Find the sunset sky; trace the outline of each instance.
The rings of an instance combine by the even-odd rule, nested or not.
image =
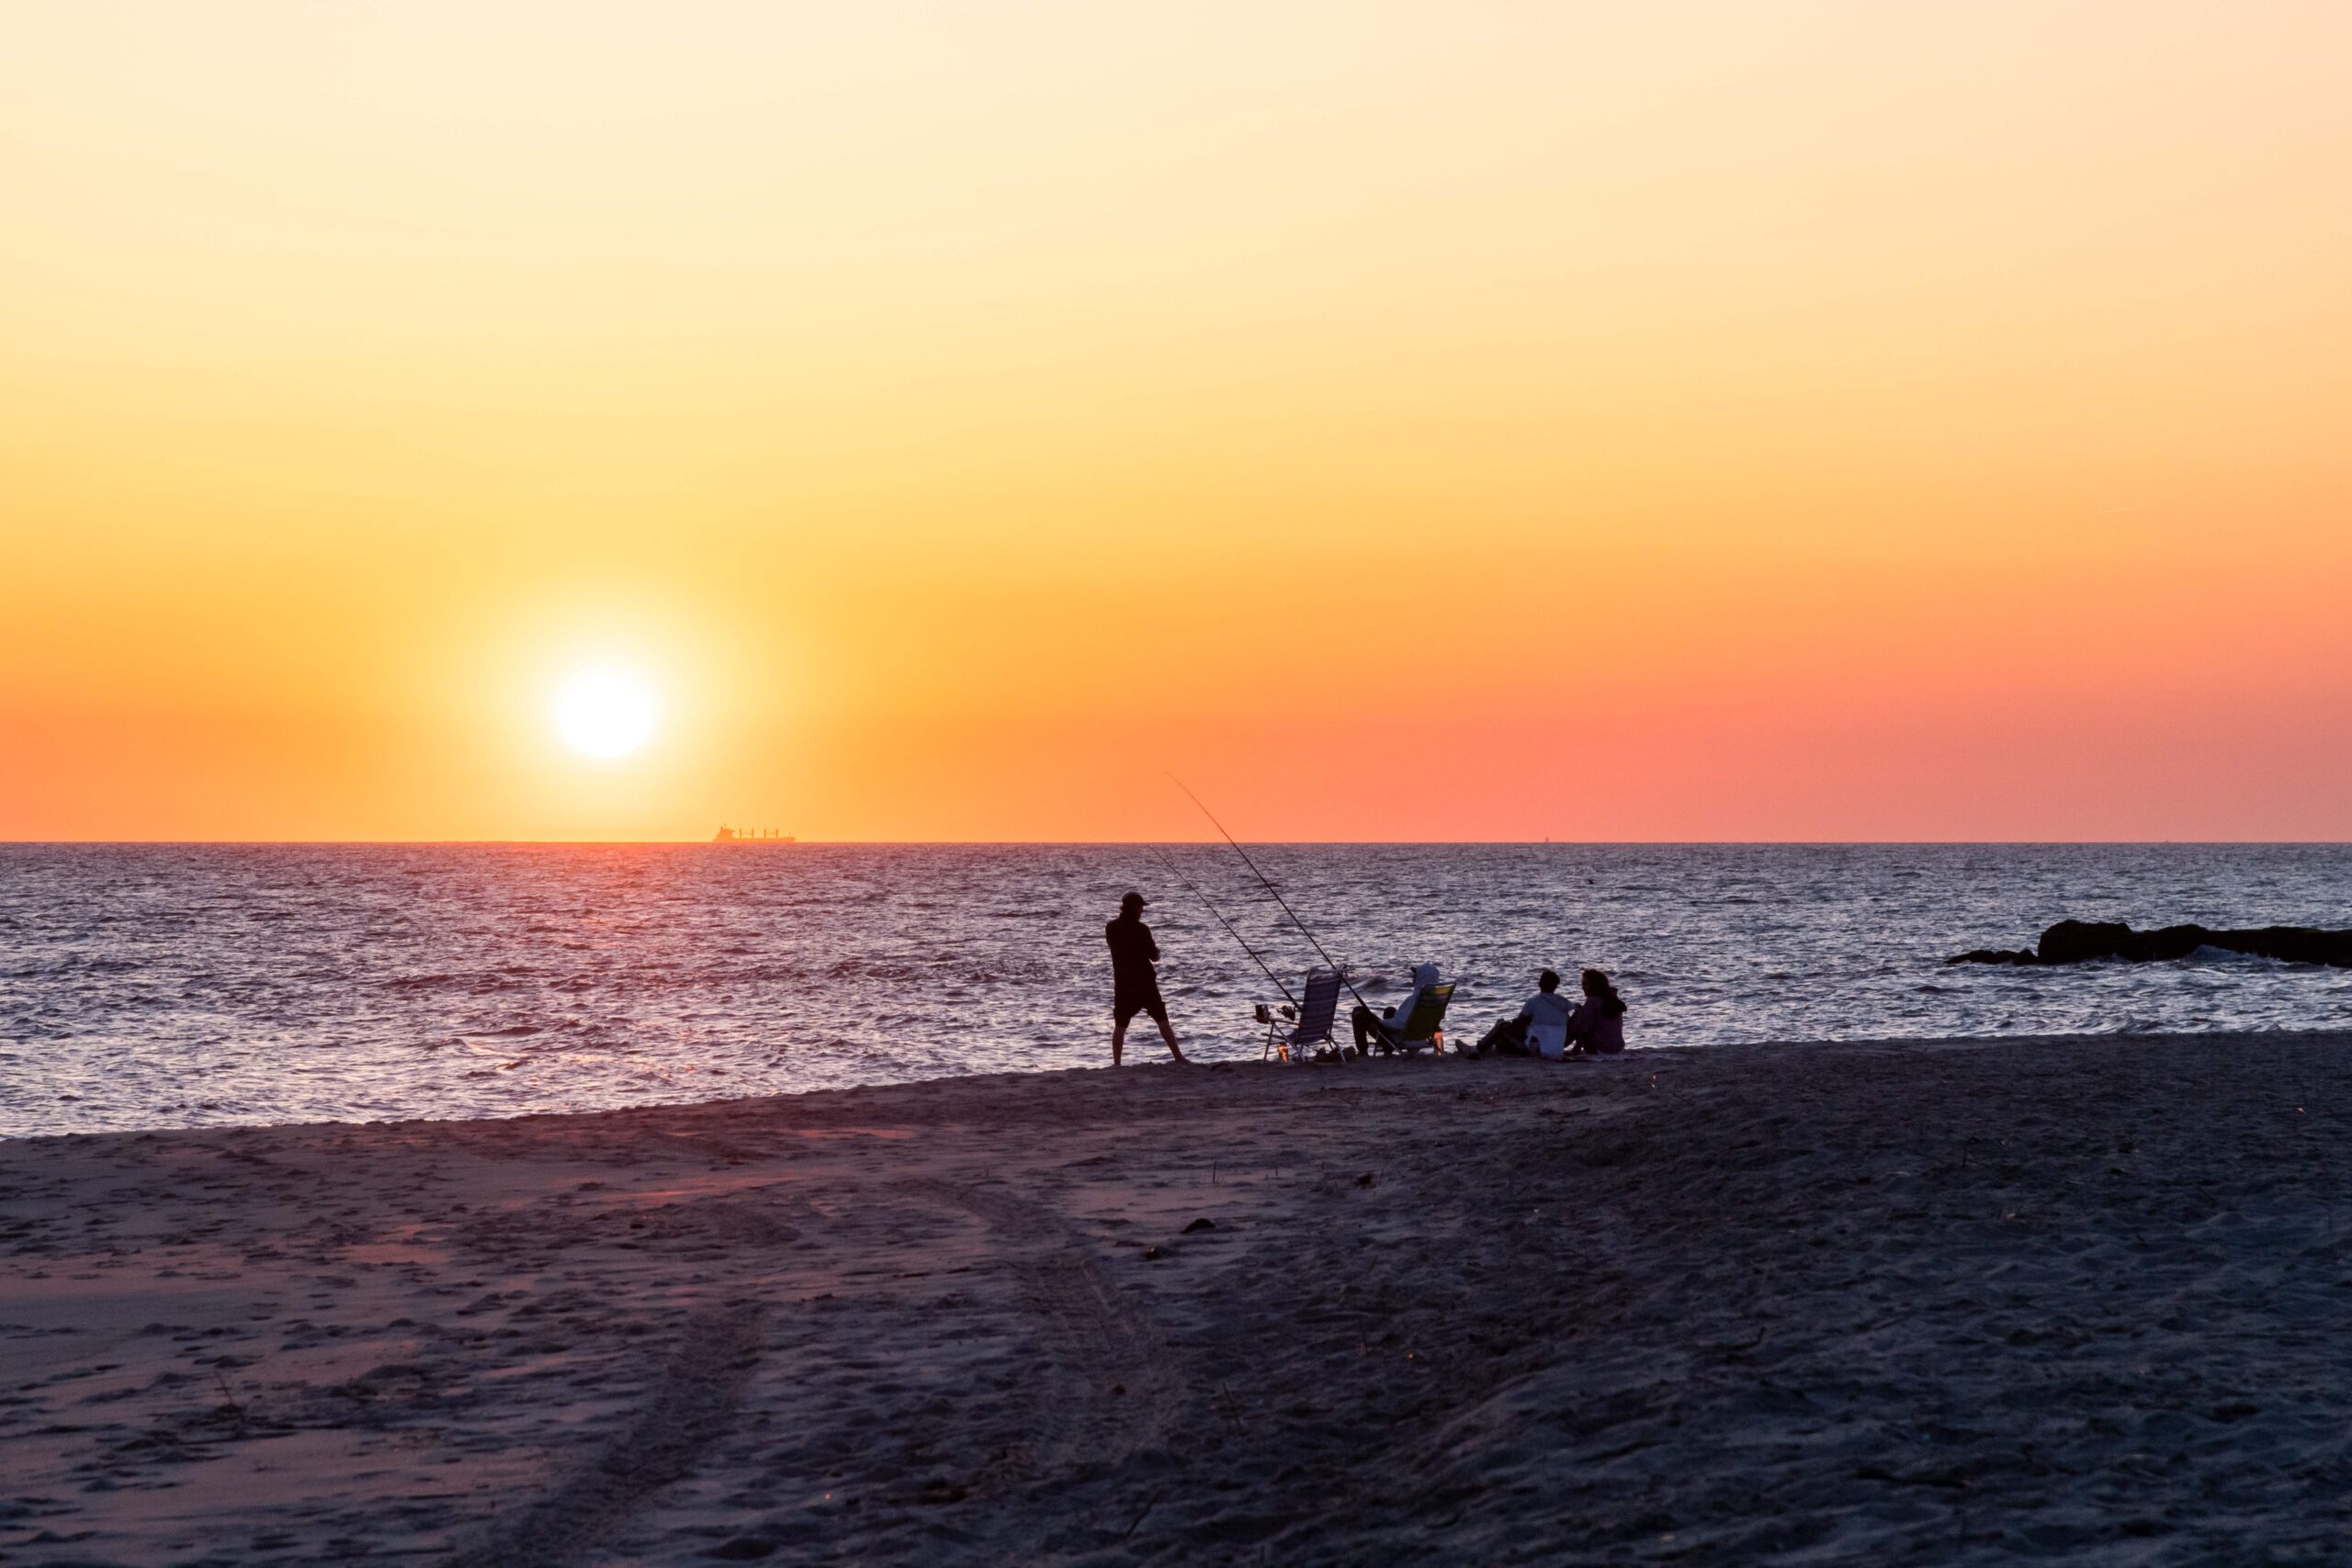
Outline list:
[[[1172,839],[1204,832],[1170,768],[1260,840],[2352,838],[2352,7],[2335,4],[913,4],[14,0],[0,28],[0,839],[707,838],[722,821],[840,839]],[[612,759],[565,743],[558,694],[582,671],[619,671],[654,696],[651,738]]]

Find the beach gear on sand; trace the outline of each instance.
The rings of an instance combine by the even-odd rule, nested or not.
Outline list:
[[[1443,1054],[1442,1019],[1455,987],[1453,982],[1438,982],[1435,964],[1418,964],[1414,972],[1416,988],[1406,1004],[1386,1019],[1379,1018],[1314,933],[1306,928],[1274,883],[1194,792],[1171,773],[1167,776],[1193,801],[1249,868],[1252,874],[1323,961],[1326,969],[1358,1004],[1351,1016],[1358,1051],[1376,1044],[1385,1053],[1429,1048]],[[1315,1059],[1328,1059],[1340,1054],[1335,1046],[1328,1055],[1318,1051]],[[1261,1007],[1258,1015],[1272,1031],[1272,1021]],[[1284,1060],[1298,1059],[1284,1051]]]
[[[1364,999],[1312,931],[1300,920],[1272,879],[1268,878],[1254,860],[1200,798],[1170,772],[1167,776],[1192,800],[1242,860],[1267,892],[1315,950],[1327,967],[1340,976],[1341,984],[1362,1009],[1366,1007]]]
[[[1333,1029],[1343,978],[1336,971],[1319,968],[1309,971],[1304,983],[1304,1000],[1284,1004],[1279,1012],[1263,1002],[1255,1008],[1255,1018],[1268,1028],[1261,1061],[1273,1056],[1286,1063],[1305,1059],[1302,1053],[1312,1046],[1335,1047]]]

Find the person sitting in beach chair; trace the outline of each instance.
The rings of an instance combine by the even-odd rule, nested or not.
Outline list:
[[[1538,977],[1539,989],[1513,1017],[1502,1020],[1473,1046],[1462,1046],[1464,1054],[1538,1056],[1551,1060],[1561,1060],[1566,1051],[1574,1006],[1556,992],[1561,978],[1554,970],[1544,969]]]
[[[1582,972],[1581,987],[1584,994],[1569,1017],[1566,1030],[1571,1056],[1620,1054],[1625,1049],[1623,1021],[1628,1008],[1604,972],[1588,967]]]
[[[1364,1055],[1376,1047],[1385,1054],[1425,1048],[1443,1049],[1442,1022],[1455,985],[1440,981],[1438,964],[1422,963],[1413,969],[1414,987],[1403,1003],[1385,1009],[1378,1017],[1361,1003],[1351,1013],[1355,1052]]]
[[[1343,981],[1336,970],[1318,968],[1308,971],[1303,987],[1303,997],[1295,1003],[1281,1003],[1278,1009],[1261,1002],[1255,1007],[1256,1020],[1268,1027],[1261,1060],[1272,1055],[1288,1063],[1311,1047],[1319,1047],[1317,1057],[1329,1056],[1338,1047],[1332,1035],[1337,1006]]]

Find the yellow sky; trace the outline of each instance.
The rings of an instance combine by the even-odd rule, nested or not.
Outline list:
[[[1193,834],[1172,766],[1257,837],[2352,837],[2352,9],[2332,5],[644,5],[219,0],[210,5],[13,4],[0,34],[0,838],[704,837],[723,819],[855,838],[1126,838]],[[654,743],[613,764],[568,753],[547,721],[555,686],[591,663],[637,669],[665,694]]]

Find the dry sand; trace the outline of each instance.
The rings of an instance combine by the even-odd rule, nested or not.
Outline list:
[[[2032,1556],[2134,1563],[2340,1559],[2352,1514],[2352,1211],[2340,1216],[2352,1035],[1652,1051],[1606,1064],[1418,1063],[1007,1077],[580,1117],[85,1137],[0,1145],[0,1560],[9,1563],[309,1562],[360,1556],[524,1566],[758,1560],[836,1562],[1973,1562]]]

